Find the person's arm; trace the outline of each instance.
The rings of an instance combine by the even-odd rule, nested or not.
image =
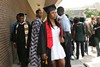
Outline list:
[[[62,37],[64,36],[63,33],[64,35],[63,31],[62,26],[59,20],[58,22],[60,26],[60,36],[59,36],[61,44],[62,43],[64,43],[64,38]]]
[[[14,42],[17,40],[15,38],[16,34],[16,26],[18,23],[19,22],[14,22],[16,23],[12,24],[11,29],[11,41]]]
[[[76,29],[76,25],[74,23],[73,28],[73,39],[75,39]]]
[[[82,22],[83,34],[86,35],[86,27],[85,23],[83,24]]]
[[[89,32],[90,33],[91,33],[90,28],[90,23],[87,24],[87,28]]]
[[[15,48],[17,47],[16,40],[16,25],[13,24],[12,27],[11,38],[11,40]]]
[[[28,23],[29,28],[28,39],[28,47],[32,46],[31,45],[31,32],[32,28],[31,24]]]
[[[40,55],[41,55],[42,59],[46,59],[46,54],[47,50],[46,52],[47,45],[46,40],[47,42],[46,37],[46,32],[45,25],[43,23],[40,28],[38,41],[37,53]]]
[[[100,28],[100,26],[98,26],[96,25],[98,24],[94,25],[94,31]]]

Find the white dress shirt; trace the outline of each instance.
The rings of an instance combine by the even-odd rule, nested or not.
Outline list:
[[[64,31],[70,32],[71,34],[71,26],[70,22],[68,18],[64,13],[63,15],[59,17],[63,30]]]

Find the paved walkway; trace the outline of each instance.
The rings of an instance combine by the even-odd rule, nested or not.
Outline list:
[[[79,60],[72,60],[72,67],[100,67],[100,57],[97,57],[97,53],[95,47],[94,50],[95,51],[91,52],[91,48],[89,46],[89,55],[84,55],[86,56],[84,58],[81,58],[81,55]]]
[[[71,63],[72,67],[100,67],[100,57],[97,57],[96,50],[95,48],[94,52],[91,52],[91,48],[89,46],[89,55],[85,55],[85,57],[83,58],[80,56],[79,60],[71,60]],[[15,64],[13,64],[12,67],[21,67],[19,65]]]

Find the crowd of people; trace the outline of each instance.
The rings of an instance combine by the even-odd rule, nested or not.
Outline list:
[[[36,10],[36,19],[31,22],[31,23],[26,20],[26,14],[22,13],[17,14],[16,19],[18,20],[12,25],[12,29],[11,40],[12,41],[14,46],[17,48],[17,52],[19,60],[21,67],[28,67],[29,64],[32,67],[71,67],[71,61],[70,63],[71,57],[72,56],[74,56],[77,61],[79,58],[80,48],[78,47],[81,47],[81,54],[83,58],[85,52],[88,56],[88,46],[90,45],[93,51],[93,47],[96,47],[97,49],[97,56],[100,56],[100,17],[98,16],[95,21],[95,18],[93,17],[91,17],[91,22],[87,24],[84,17],[74,17],[74,18],[70,20],[67,14],[64,13],[64,8],[62,7],[55,8],[57,7],[53,4],[43,8],[44,10],[47,14],[47,18],[45,22],[44,23],[42,19],[43,13],[41,9]],[[75,49],[75,42],[76,44],[76,54],[74,53]],[[56,14],[56,10],[57,8],[57,12]]]

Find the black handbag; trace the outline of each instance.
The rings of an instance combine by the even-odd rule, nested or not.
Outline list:
[[[94,34],[90,36],[89,41],[89,46],[91,46],[95,47],[96,45],[95,38],[95,34]]]

